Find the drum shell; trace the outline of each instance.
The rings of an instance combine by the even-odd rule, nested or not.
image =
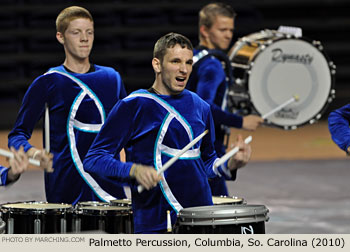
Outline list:
[[[45,202],[21,202],[15,203],[3,204],[1,208],[3,216],[4,221],[6,224],[6,233],[23,234],[33,234],[37,232],[45,234],[64,233],[70,232],[71,228],[73,208],[70,204],[52,204]],[[35,231],[36,225],[39,225],[40,231]],[[10,223],[13,219],[13,231]],[[41,223],[39,224],[35,224],[35,222]]]
[[[97,206],[81,206],[76,208],[74,215],[74,232],[78,233],[82,232],[95,233],[93,232],[102,233],[118,234],[121,233],[128,234],[133,233],[133,224],[132,213],[131,208],[127,207],[121,207],[106,205],[101,205]]]
[[[199,234],[226,234],[230,233],[235,234],[244,234],[248,233],[261,234],[265,234],[265,223],[268,219],[268,209],[262,205],[214,205],[213,206],[209,206],[186,208],[180,211],[178,217],[174,230],[175,233],[186,234],[186,233]]]

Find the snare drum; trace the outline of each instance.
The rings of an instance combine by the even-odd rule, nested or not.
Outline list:
[[[334,85],[335,73],[335,66],[328,58],[324,51],[323,47],[319,41],[311,41],[305,38],[272,30],[264,30],[242,38],[234,44],[229,53],[229,57],[234,68],[233,74],[236,84],[231,86],[229,94],[229,107],[235,111],[240,110],[247,113],[253,113],[264,115],[289,100],[295,95],[299,97],[298,101],[294,102],[267,118],[267,123],[288,130],[309,123],[311,124],[319,120],[330,102],[334,99],[335,93]]]
[[[83,232],[98,232],[109,233],[113,234],[124,233],[128,234],[132,232],[132,222],[131,209],[128,207],[114,206],[108,205],[98,205],[84,206],[78,205],[75,211],[74,226],[74,232],[78,233]]]
[[[61,204],[42,202],[20,202],[16,203],[8,203],[1,206],[4,220],[7,226],[7,234],[30,234],[53,233],[68,233],[72,217],[73,206],[69,204]]]
[[[212,196],[212,200],[214,205],[236,205],[243,204],[245,203],[243,198],[240,198],[235,196],[231,197],[225,196]]]
[[[268,214],[268,209],[263,205],[214,205],[212,206],[208,206],[194,207],[182,209],[179,213],[175,229],[175,233],[186,234],[184,233],[201,234],[265,234],[265,223],[268,219],[267,212]]]

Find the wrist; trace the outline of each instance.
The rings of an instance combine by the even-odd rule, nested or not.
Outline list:
[[[136,177],[135,173],[136,175],[136,171],[137,165],[135,164],[133,164],[130,170],[129,175],[131,178],[135,178]]]

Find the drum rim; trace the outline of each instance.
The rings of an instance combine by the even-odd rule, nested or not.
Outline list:
[[[269,211],[264,205],[215,205],[213,206],[207,206],[186,208],[180,211],[178,217],[178,221],[180,225],[202,226],[213,225],[228,225],[232,224],[255,223],[268,221],[269,217],[267,215]],[[204,211],[209,208],[221,208],[226,210],[230,208],[232,212],[226,212],[219,214],[209,215],[203,216],[203,212],[198,215],[193,215],[193,210],[200,210]],[[251,211],[247,212],[239,213],[232,211],[234,209],[243,209],[247,210],[249,208],[250,210],[254,209],[259,211]],[[183,212],[186,211],[186,213]]]
[[[313,44],[314,41],[318,41],[305,36],[300,37],[296,37],[290,33],[290,37],[287,37],[287,34],[273,30],[266,29],[259,32],[252,33],[239,39],[233,46],[237,43],[247,44],[248,43],[240,39],[255,34],[261,33],[267,30],[273,32],[270,34],[282,34],[286,36],[277,37],[274,41],[290,40],[292,39],[297,40],[301,40],[306,42],[317,49],[324,57],[328,67],[330,76],[330,89],[326,100],[325,100],[323,105],[317,113],[303,123],[288,125],[282,125],[274,123],[275,122],[268,121],[268,125],[272,126],[286,130],[293,130],[304,125],[313,124],[321,119],[323,115],[324,115],[330,104],[335,98],[335,73],[332,72],[331,66],[331,62],[334,64],[333,62],[325,51],[326,50],[321,50]],[[244,78],[247,83],[246,87],[247,91],[246,93],[249,98],[249,102],[252,109],[257,114],[261,116],[255,105],[251,101],[251,96],[249,90],[249,82],[248,80],[250,75],[248,72],[252,69],[250,67],[244,70]],[[260,53],[256,53],[248,64],[247,66],[251,66],[249,63],[254,62]],[[270,43],[264,43],[265,48],[270,46],[274,43],[268,44]]]
[[[84,206],[99,206],[106,205],[110,204],[108,202],[92,201],[81,201],[83,202],[78,202],[75,207]]]
[[[127,199],[129,198],[125,199],[121,199],[111,200],[109,204],[112,206],[122,206],[126,205],[127,206],[131,206],[132,204],[132,203],[131,199]]]
[[[26,202],[15,202],[5,203],[1,205],[1,209],[4,213],[8,212],[13,213],[20,213],[27,212],[34,215],[37,214],[54,212],[55,213],[59,213],[61,212],[68,213],[73,211],[73,207],[71,204],[61,203],[50,203],[42,201],[28,201]],[[10,205],[14,205],[16,204],[22,204],[30,206],[30,205],[41,204],[56,205],[59,207],[53,208],[30,208],[7,206]]]
[[[209,216],[212,218],[217,218],[228,217],[232,216],[232,213],[236,214],[236,216],[245,217],[255,215],[267,214],[270,210],[264,205],[210,205],[208,206],[202,206],[185,208],[181,210],[178,215],[179,218],[183,217],[185,218],[189,217],[193,219],[207,217],[206,212],[210,211],[211,215]]]
[[[79,207],[76,209],[76,213],[78,214],[87,215],[92,215],[111,216],[120,216],[129,215],[131,212],[131,208],[130,208],[126,206],[115,206],[107,205],[103,205],[101,206],[85,206]],[[121,209],[116,209],[119,208]]]

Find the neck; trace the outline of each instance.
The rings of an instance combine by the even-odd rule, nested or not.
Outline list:
[[[70,60],[67,58],[66,58],[63,64],[66,67],[72,71],[76,73],[86,73],[89,71],[90,67],[90,63],[88,58],[85,59],[81,61],[74,60]]]
[[[206,39],[201,39],[199,45],[202,46],[203,46],[209,49],[215,49],[214,45],[209,41],[205,40]]]
[[[152,86],[152,88],[156,94],[163,95],[170,95],[169,91],[168,93],[167,90],[162,86],[164,85],[160,85],[157,80],[155,80]]]

